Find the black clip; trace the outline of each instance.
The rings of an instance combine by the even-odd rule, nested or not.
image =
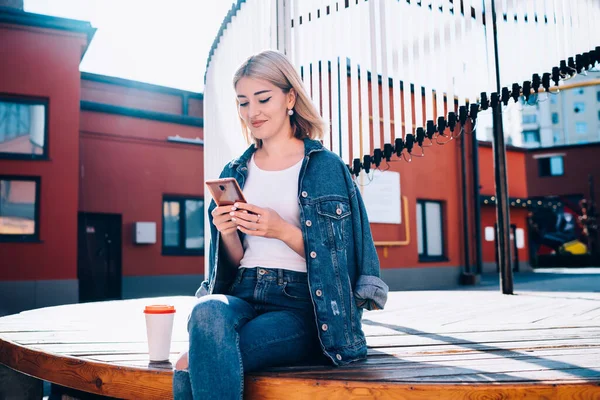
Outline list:
[[[455,112],[449,112],[448,115],[448,126],[450,129],[452,135],[456,126],[457,121],[456,114]]]
[[[374,154],[373,161],[377,168],[380,166],[383,155],[383,153],[381,149],[377,148],[374,150]]]
[[[541,80],[540,75],[536,73],[532,77],[532,87],[535,93],[537,94],[541,85]]]
[[[546,90],[544,91],[549,92],[550,86],[551,74],[549,73],[544,73],[542,79],[542,87]],[[557,72],[559,68],[555,67],[554,66],[553,71],[553,73],[555,68]]]
[[[363,158],[363,162],[362,166],[366,173],[368,174],[370,171],[371,160],[371,156],[369,155],[364,155]]]
[[[501,100],[504,105],[507,106],[510,99],[510,93],[508,88],[507,87],[503,87],[501,90]]]
[[[531,95],[531,82],[529,81],[525,81],[524,80],[522,89],[523,91],[523,95],[526,102],[528,102]]]
[[[385,143],[384,146],[383,154],[384,158],[387,162],[390,162],[391,161],[391,157],[394,151],[392,144],[388,143]]]
[[[491,93],[490,101],[490,105],[494,111],[500,104],[500,99],[498,93],[494,92],[495,93]]]
[[[433,120],[428,120],[426,124],[426,134],[427,138],[431,140],[433,137],[436,131],[436,127]]]
[[[359,176],[361,169],[361,164],[360,159],[356,158],[353,161],[353,168],[352,173],[357,177]]]
[[[469,116],[469,117],[471,120],[473,126],[475,126],[479,109],[479,105],[475,103],[470,105]]]
[[[489,106],[489,102],[488,100],[487,93],[486,92],[482,92],[480,96],[480,101],[481,109],[483,110],[487,110]]]
[[[441,117],[438,117],[438,121],[437,128],[439,135],[444,136],[444,132],[446,128],[446,121],[443,116],[439,116]]]
[[[400,157],[405,146],[404,147],[404,142],[402,138],[396,138],[395,141],[394,151],[395,151],[397,157]]]
[[[520,95],[521,87],[518,83],[513,83],[512,85],[512,89],[511,96],[516,104],[517,103],[518,103]]]
[[[410,133],[406,135],[405,142],[405,147],[407,151],[409,154],[413,152],[412,151],[414,144],[414,138],[413,134],[410,134]]]
[[[422,147],[423,147],[423,142],[425,138],[425,132],[423,128],[422,127],[418,127],[416,130],[416,140],[419,146]]]

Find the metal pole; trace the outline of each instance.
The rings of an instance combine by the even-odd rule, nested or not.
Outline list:
[[[477,137],[473,134],[471,138],[472,142],[472,165],[473,185],[474,207],[474,219],[475,241],[475,274],[482,274],[482,251],[481,228],[481,212],[480,189],[479,167],[478,154],[479,150]]]
[[[464,274],[471,274],[470,259],[469,232],[468,213],[467,183],[466,162],[466,146],[465,141],[467,137],[464,133],[461,139],[461,161],[462,193],[463,229],[464,251]]]
[[[491,0],[493,33],[494,52],[496,71],[496,80],[497,92],[490,95],[493,115],[493,143],[496,201],[497,230],[498,246],[498,259],[500,270],[500,281],[503,294],[513,294],[513,280],[512,269],[510,266],[510,226],[506,160],[506,152],[502,120],[502,105],[499,98],[499,94],[501,90],[499,66],[499,60],[495,0]]]

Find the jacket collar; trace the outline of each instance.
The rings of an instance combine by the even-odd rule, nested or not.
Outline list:
[[[255,144],[251,144],[247,149],[241,156],[231,161],[230,168],[235,169],[240,166],[246,166],[252,155],[256,150]],[[313,152],[320,151],[324,149],[323,144],[319,141],[306,138],[304,140],[305,153],[305,157],[307,157]]]

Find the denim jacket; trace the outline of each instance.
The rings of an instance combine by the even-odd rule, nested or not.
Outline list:
[[[337,155],[326,149],[318,141],[305,139],[305,156],[300,172],[298,186],[298,200],[300,208],[300,221],[304,242],[309,286],[321,343],[324,352],[332,361],[334,365],[343,365],[366,357],[367,351],[366,342],[361,323],[363,309],[383,309],[387,299],[388,287],[379,277],[380,268],[363,200],[347,167]],[[227,258],[219,255],[220,234],[212,222],[211,212],[217,206],[212,200],[208,210],[211,232],[211,241],[209,255],[209,278],[203,282],[196,293],[197,298],[207,294],[226,294],[238,268],[227,263]],[[248,171],[247,164],[256,148],[253,144],[243,155],[225,166],[220,178],[233,176],[243,189]]]

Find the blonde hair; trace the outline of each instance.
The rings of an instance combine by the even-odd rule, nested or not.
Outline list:
[[[293,136],[299,139],[309,138],[314,139],[322,139],[325,128],[325,124],[312,102],[305,89],[299,74],[291,63],[282,53],[272,50],[266,50],[248,58],[236,71],[233,78],[234,89],[241,78],[246,77],[265,80],[277,87],[287,94],[292,88],[296,93],[296,99],[294,107],[294,113],[290,118]],[[254,142],[259,149],[262,145],[262,140],[254,138],[249,128],[241,117],[242,132],[248,143]],[[240,100],[236,100],[238,105]]]

